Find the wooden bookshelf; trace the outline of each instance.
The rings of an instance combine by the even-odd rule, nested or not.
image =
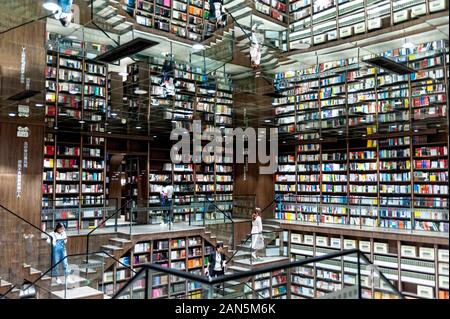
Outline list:
[[[53,227],[56,222],[65,222],[68,228],[95,228],[104,217],[106,209],[110,205],[107,201],[107,187],[106,168],[107,154],[106,150],[107,144],[105,138],[64,132],[74,126],[81,126],[88,132],[104,132],[101,122],[106,118],[108,97],[107,86],[107,66],[86,58],[104,50],[104,46],[98,46],[84,42],[67,40],[51,33],[47,33],[47,47],[51,49],[47,52],[46,63],[46,96],[45,115],[46,129],[44,145],[42,220],[42,228]]]
[[[143,264],[155,263],[163,267],[173,268],[193,273],[200,275],[204,275],[204,269],[207,265],[208,256],[213,250],[212,246],[201,237],[193,235],[185,237],[178,237],[175,233],[173,237],[157,239],[139,242],[119,260],[137,272]],[[190,281],[171,275],[150,271],[150,279],[152,283],[149,293],[150,298],[155,299],[165,299],[176,298],[181,295],[185,298],[190,299],[201,298],[202,292],[202,287],[197,283]],[[100,289],[104,289],[106,293],[111,295],[118,291],[132,276],[132,272],[119,263],[117,263],[105,271],[105,275],[100,285]],[[142,285],[137,284],[133,290],[134,298],[140,298],[137,296],[144,296],[145,283],[143,281]]]
[[[290,229],[288,236],[284,238],[292,258],[299,260],[347,249],[359,248],[365,255],[391,282],[403,294],[408,298],[439,298],[448,299],[448,245],[444,244],[445,239],[437,240],[432,244],[426,237],[414,242],[414,236],[408,238],[397,235],[395,239],[384,236],[382,232],[370,235],[358,234],[351,234],[343,228],[340,234],[333,234],[324,229],[312,229],[303,230]],[[356,256],[348,256],[338,260],[331,260],[304,266],[291,271],[291,293],[297,298],[315,298],[326,292],[337,291],[357,284],[356,265]],[[385,284],[370,285],[368,274],[363,266],[361,281],[363,287],[362,296],[370,299],[393,298],[391,292]],[[329,284],[329,289],[322,289]],[[321,282],[327,283],[322,286]]]
[[[282,204],[277,206],[276,217],[282,219],[400,229],[448,232],[448,190],[443,185],[448,182],[448,119],[445,81],[448,77],[448,43],[441,41],[418,45],[416,49],[399,49],[382,53],[387,57],[404,62],[417,71],[410,76],[396,75],[377,68],[361,69],[361,57],[319,64],[307,69],[277,75],[278,86],[285,97],[274,99],[275,114],[280,135],[284,141],[295,138],[295,145],[281,144],[279,159],[279,170],[275,177],[275,191],[282,199]]]

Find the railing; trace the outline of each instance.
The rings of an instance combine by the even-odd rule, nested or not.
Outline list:
[[[309,196],[291,194],[275,195],[275,216],[277,219],[299,221],[316,224],[335,224],[350,225],[360,229],[365,228],[387,228],[391,227],[387,222],[392,212],[399,215],[398,217],[402,219],[402,227],[396,226],[392,226],[410,232],[423,230],[416,224],[414,213],[415,208],[410,199],[398,196],[383,197],[379,199],[377,197],[365,196],[337,196],[325,195]],[[428,211],[441,214],[443,220],[448,219],[449,213],[448,208],[436,209],[419,208],[420,211]],[[289,215],[284,214],[289,211]]]
[[[156,264],[143,265],[140,271],[112,297],[118,299],[140,299],[173,298],[181,297],[188,299],[248,298],[252,299],[267,298],[349,298],[353,299],[404,298],[393,284],[357,249],[352,249],[296,261],[291,261],[214,278],[197,275],[179,270],[162,267]],[[161,274],[177,278],[176,282],[182,284],[179,288],[167,287],[162,290],[158,287],[154,287],[154,278]],[[303,290],[295,287],[309,287],[313,288]],[[334,272],[334,276],[329,275]]]
[[[104,227],[109,220],[113,220],[111,219],[114,218],[114,225],[113,223],[114,231],[117,232],[118,230],[118,217],[124,209],[128,208],[133,202],[132,200],[129,200],[112,214],[106,218],[96,227],[87,233],[86,238],[86,255],[90,254],[89,253],[89,248],[91,236],[99,229]],[[130,222],[130,228],[131,226],[131,220]]]
[[[0,277],[17,287],[21,286],[24,280],[23,267],[24,263],[38,269],[50,269],[52,257],[53,237],[49,234],[27,220],[0,204],[0,241],[1,245],[0,254]],[[42,241],[47,240],[49,243]]]
[[[250,268],[259,263],[271,261],[281,260],[288,257],[287,250],[283,246],[283,235],[284,231],[280,229],[281,230],[269,231],[264,231],[260,233],[255,233],[251,234],[242,242],[228,259],[226,263],[232,262],[244,265]]]
[[[136,272],[128,265],[117,259],[107,251],[98,251],[87,254],[74,254],[66,256],[57,262],[40,275],[37,279],[24,285],[23,292],[33,287],[36,292],[36,297],[40,299],[56,298],[65,299],[71,299],[70,290],[79,287],[90,287],[104,294],[112,294],[113,290],[109,293],[105,290],[107,277],[104,271],[109,267],[108,263],[115,263],[119,266],[130,271],[130,273],[136,274]],[[64,264],[67,269],[60,277],[59,273],[60,266],[64,269]],[[5,296],[7,298],[8,292]]]

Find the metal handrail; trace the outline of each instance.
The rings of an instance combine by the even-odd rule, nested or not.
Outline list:
[[[133,278],[128,281],[112,298],[116,298],[132,286],[142,273],[146,272],[147,275],[149,270],[151,270],[177,276],[189,280],[198,282],[209,285],[224,283],[228,281],[237,280],[254,276],[261,274],[289,268],[297,267],[319,262],[325,260],[349,255],[353,254],[357,254],[358,260],[362,257],[367,264],[372,264],[364,254],[358,249],[351,249],[314,257],[297,261],[291,261],[284,263],[253,269],[248,271],[231,274],[213,278],[201,276],[175,269],[163,267],[157,264],[147,264],[143,265]],[[395,286],[380,272],[379,273],[380,277],[387,282],[387,283],[396,295],[403,299],[404,298]],[[358,283],[359,297],[360,295],[361,285]],[[361,267],[360,262],[358,262],[358,270]],[[148,283],[146,279],[146,290]]]
[[[127,202],[115,211],[115,213],[110,216],[102,221],[99,225],[90,231],[86,236],[86,255],[88,255],[89,251],[90,235],[96,230],[106,223],[108,220],[115,216],[122,211],[122,209],[126,207],[131,203],[134,201],[132,200],[128,200]],[[117,233],[117,221],[116,219],[115,230]]]
[[[62,262],[70,257],[84,256],[88,255],[84,253],[77,253],[79,254],[75,254],[67,255],[49,268],[49,269],[42,273],[38,278],[28,285],[24,290],[26,290],[33,286],[45,276],[50,272],[52,272],[54,268],[58,267]],[[136,274],[136,271],[129,266],[123,263],[108,252],[103,250],[99,251],[88,253],[91,254],[104,253],[126,268],[130,270],[134,273]],[[12,289],[11,287],[10,292]]]

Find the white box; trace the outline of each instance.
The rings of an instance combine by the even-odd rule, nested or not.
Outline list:
[[[435,255],[434,252],[434,248],[420,247],[419,250],[419,257],[423,259],[430,260],[434,260]]]
[[[338,31],[334,30],[327,33],[327,40],[329,41],[338,39],[337,38],[337,32]]]
[[[344,239],[344,249],[355,249],[356,247],[356,240]]]
[[[362,23],[355,24],[354,27],[354,33],[357,34],[364,33],[366,29],[365,26],[365,22],[360,22]]]
[[[438,272],[440,275],[444,275],[448,276],[449,274],[449,264],[447,263],[441,263],[441,261],[438,265]]]
[[[386,243],[374,243],[374,253],[380,253],[387,254],[388,252],[388,244]]]
[[[331,238],[330,241],[330,246],[334,248],[339,248],[340,250],[341,246],[341,239],[339,238]]]
[[[304,244],[314,245],[312,244],[314,244],[314,240],[312,235],[305,235],[303,236],[304,238],[304,242],[303,240]]]
[[[377,29],[381,28],[382,27],[381,22],[381,18],[373,18],[375,19],[368,20],[368,30]]]
[[[446,8],[446,1],[444,0],[435,0],[437,1],[433,1],[429,2],[429,9],[431,13],[443,10],[447,9]]]
[[[346,26],[348,27],[344,27],[340,28],[340,37],[343,38],[348,37],[353,35],[353,26]]]
[[[370,241],[359,241],[359,249],[364,252],[369,252],[370,254],[371,250],[371,245]]]
[[[441,261],[445,262],[449,262],[449,250],[447,249],[438,249],[438,260]]]
[[[449,277],[447,276],[439,276],[439,288],[449,289]]]
[[[404,257],[417,257],[417,253],[416,248],[415,246],[402,245],[401,248],[401,256]]]
[[[313,40],[314,44],[318,44],[323,43],[327,41],[327,34],[322,34],[320,35],[314,36]]]
[[[327,237],[320,236],[316,236],[316,245],[319,246],[328,246],[328,242]]]
[[[417,285],[417,295],[422,297],[429,298],[434,298],[434,291],[433,287],[424,286],[420,285]]]
[[[402,10],[397,12],[394,12],[393,17],[393,19],[394,23],[398,23],[409,20],[410,18],[410,12],[407,8],[406,10]]]
[[[293,243],[297,243],[301,244],[302,243],[301,234],[292,233],[291,236],[291,242]]]
[[[415,6],[411,8],[411,17],[415,17],[423,15],[427,14],[426,13],[426,3]]]

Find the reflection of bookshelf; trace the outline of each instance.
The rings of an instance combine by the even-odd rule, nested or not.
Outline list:
[[[198,0],[126,0],[124,4],[124,9],[135,18],[137,23],[160,31],[172,33],[172,34],[195,41],[200,42],[204,39],[210,36],[215,29],[215,24],[209,21],[210,13],[210,1]]]
[[[261,274],[255,276],[244,285],[244,292],[248,298],[261,299],[259,298],[269,299],[267,298],[276,299],[288,299],[289,290],[287,290],[288,284],[288,278],[287,274],[285,270],[279,270]]]
[[[341,0],[309,1],[311,0],[291,0],[289,6],[289,18],[290,26],[289,41],[291,46],[295,43],[301,42],[316,45],[323,44],[331,41],[349,38],[355,36],[366,34],[370,34],[370,32],[393,26],[397,24],[412,20],[425,15],[442,11],[447,9],[448,2],[443,0],[431,1],[390,1],[370,0],[366,1],[360,0],[351,1]]]
[[[203,275],[209,255],[212,251],[212,246],[200,236],[196,236],[178,237],[168,238],[138,242],[135,246],[119,260],[137,272],[143,264],[155,263],[163,267],[172,268],[193,273],[199,275]],[[153,299],[164,299],[181,297],[189,299],[194,299],[201,298],[202,286],[198,283],[179,278],[175,276],[156,272],[150,270],[150,279],[152,283],[151,289],[148,296]],[[107,293],[111,295],[119,290],[130,278],[131,271],[117,263],[106,270],[104,280],[100,283],[100,287]],[[133,290],[133,298],[144,294],[145,284],[136,283]]]
[[[448,44],[444,41],[436,41],[420,45],[414,49],[398,49],[385,52],[381,55],[400,61],[406,61],[410,67],[418,70],[409,77],[392,74],[376,68],[362,69],[358,59],[352,58],[319,64],[310,68],[277,75],[278,86],[284,96],[274,100],[275,113],[281,138],[296,136],[297,146],[282,144],[279,159],[279,170],[275,177],[275,191],[282,201],[277,208],[276,217],[282,219],[328,223],[336,223],[385,228],[426,230],[448,232],[448,187],[443,186],[448,180],[447,100],[444,96],[446,75],[448,67]]]
[[[374,236],[361,234],[355,235],[331,235],[317,229],[317,231],[291,231],[289,237],[285,239],[289,247],[291,256],[297,260],[314,257],[347,249],[359,248],[379,269],[387,278],[396,287],[408,298],[448,298],[448,246],[444,239],[438,240],[442,244],[423,244],[419,238],[410,242],[402,240],[402,235],[397,235],[390,239],[386,239],[382,233],[378,233]],[[318,263],[303,266],[291,271],[291,297],[304,299],[317,297],[325,293],[341,290],[346,287],[353,287],[357,285],[357,261],[356,256],[349,255],[340,260],[328,260]],[[363,266],[361,273],[362,293],[364,298],[374,299],[392,298],[391,291],[385,283],[374,281],[373,287],[370,283],[368,268]],[[324,282],[332,283],[330,286]]]

